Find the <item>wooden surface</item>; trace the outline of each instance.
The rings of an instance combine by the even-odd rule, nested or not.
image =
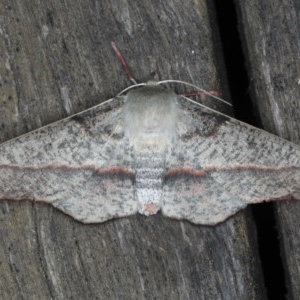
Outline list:
[[[248,64],[248,69],[251,79],[251,89],[264,129],[292,141],[300,145],[300,66],[299,62],[300,44],[300,38],[299,33],[300,21],[299,17],[300,11],[299,1],[295,0],[284,2],[277,0],[258,1],[260,0],[248,1],[236,0],[240,24],[240,30]],[[280,236],[281,250],[281,255],[285,272],[288,299],[300,299],[300,230],[300,203],[295,201],[275,204],[277,223]]]
[[[171,1],[166,2],[152,1],[125,2],[107,1],[51,1],[43,2],[35,1],[3,1],[0,5],[0,72],[1,76],[0,97],[0,140],[4,141],[97,104],[113,96],[130,84],[110,46],[112,40],[116,41],[137,78],[141,81],[151,78],[150,74],[155,72],[155,79],[181,79],[210,90],[221,90],[227,97],[221,49],[211,1]],[[83,225],[49,206],[40,204],[2,202],[0,206],[0,277],[1,299],[231,299],[266,299],[259,258],[257,252],[256,233],[249,210],[245,210],[222,224],[212,227],[196,226],[186,222],[167,219],[159,215],[152,217],[135,216],[95,225]],[[254,68],[262,67],[269,55],[261,56],[262,48],[256,44],[262,41],[260,35],[267,29],[265,24],[258,25],[247,19],[253,9],[255,16],[267,13],[258,3],[255,7],[240,4],[241,27],[246,29],[244,33],[249,68],[252,72],[254,90],[258,100],[260,109],[274,124],[266,128],[274,132],[284,124],[278,133],[297,142],[297,123],[292,121],[296,104],[299,108],[297,76],[290,73],[286,74],[272,64],[280,64],[282,60],[269,61],[270,75],[277,74],[281,82],[287,82],[282,97],[270,97],[274,82],[263,79],[266,73]],[[289,257],[287,244],[297,240],[296,226],[287,227],[293,232],[287,235],[283,232],[286,225],[282,220],[282,242]],[[291,42],[294,48],[289,47],[294,63],[290,66],[297,69],[296,56],[297,46]],[[278,111],[268,107],[277,101]],[[279,216],[283,216],[284,205],[280,205]],[[279,112],[281,122],[274,126]],[[293,267],[287,261],[287,273]],[[271,47],[266,34],[266,46]],[[294,98],[290,96],[291,89],[295,93]],[[291,289],[296,288],[291,280]],[[275,110],[276,117],[270,117]],[[291,76],[295,81],[290,85]]]

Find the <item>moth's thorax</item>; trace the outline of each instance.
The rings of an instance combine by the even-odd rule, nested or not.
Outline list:
[[[159,152],[163,151],[174,136],[175,132],[175,123],[177,112],[176,94],[174,92],[155,85],[148,85],[132,91],[127,94],[124,112],[124,123],[125,133],[128,137],[132,145],[136,151],[147,152]]]

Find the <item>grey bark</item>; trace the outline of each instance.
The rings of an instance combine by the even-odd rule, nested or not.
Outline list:
[[[263,127],[268,131],[283,137],[295,143],[300,145],[300,102],[299,98],[300,90],[300,70],[299,59],[300,47],[299,22],[300,8],[299,1],[293,0],[283,2],[275,0],[259,1],[240,1],[236,1],[240,25],[240,30],[247,61],[247,65],[251,80],[251,90]],[[281,254],[285,270],[286,284],[288,292],[287,299],[300,299],[300,256],[299,252],[300,242],[299,222],[300,218],[300,203],[295,201],[275,204],[275,211],[277,218],[277,224],[280,236]]]

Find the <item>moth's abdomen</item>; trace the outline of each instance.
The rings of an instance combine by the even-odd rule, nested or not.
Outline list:
[[[162,181],[164,170],[164,157],[159,152],[154,155],[154,153],[142,153],[137,153],[135,158],[137,163],[136,170],[136,180],[135,184],[136,188],[136,195],[139,205],[139,211],[141,214],[148,215],[155,214],[160,208],[161,199],[162,193]]]

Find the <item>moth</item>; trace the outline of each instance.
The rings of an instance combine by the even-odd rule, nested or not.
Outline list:
[[[112,218],[129,216],[138,212],[145,215],[152,215],[161,210],[162,214],[172,218],[188,220],[196,224],[214,225],[225,220],[250,203],[256,203],[264,201],[290,199],[300,199],[300,148],[294,144],[201,105],[187,98],[175,94],[172,90],[162,87],[158,82],[150,82],[142,86],[132,89],[125,95],[116,97],[87,110],[4,143],[0,147],[0,199],[17,201],[26,200],[49,203],[75,219],[84,223],[92,223],[103,222]]]

